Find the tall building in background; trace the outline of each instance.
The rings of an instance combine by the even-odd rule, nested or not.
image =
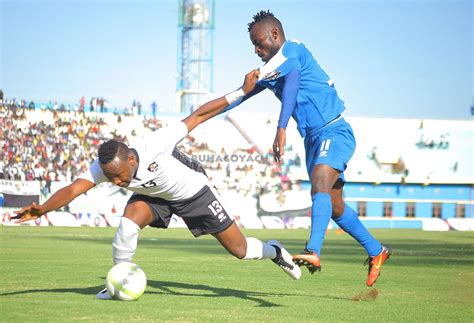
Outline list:
[[[180,0],[179,6],[178,39],[178,47],[177,86],[176,90],[177,100],[177,108],[179,113],[190,113],[213,92],[213,42],[214,20],[214,8],[215,4],[214,0]]]

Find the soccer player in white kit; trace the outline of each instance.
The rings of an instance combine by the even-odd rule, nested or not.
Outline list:
[[[90,166],[88,170],[77,178],[74,182],[56,192],[42,205],[32,204],[16,212],[19,223],[37,218],[48,212],[55,210],[69,203],[74,199],[99,184],[107,181],[134,192],[128,202],[113,241],[113,264],[131,261],[136,249],[139,231],[147,225],[166,229],[173,213],[181,217],[195,237],[205,234],[212,234],[230,254],[240,259],[270,259],[294,279],[299,279],[301,275],[300,268],[293,263],[292,257],[277,240],[263,242],[255,238],[245,238],[226,210],[219,195],[204,174],[181,161],[173,155],[175,145],[198,125],[221,112],[239,96],[248,93],[254,88],[259,72],[255,70],[247,74],[241,92],[216,99],[205,104],[183,120],[160,129],[154,133],[153,138],[139,146],[132,148],[117,140],[110,140],[100,145],[98,157]],[[97,294],[97,298],[109,298],[105,289]]]

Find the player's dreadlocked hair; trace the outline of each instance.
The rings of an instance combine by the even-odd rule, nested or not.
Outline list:
[[[252,28],[256,23],[265,21],[266,22],[271,22],[271,23],[276,25],[282,32],[284,30],[283,29],[280,21],[275,17],[273,13],[268,10],[267,11],[263,10],[262,10],[253,16],[253,21],[249,23],[248,24],[248,32],[250,32]]]
[[[129,148],[125,144],[114,139],[112,139],[100,145],[99,149],[98,156],[100,163],[104,165],[110,162],[116,157],[117,157],[124,162],[128,157],[129,152]]]

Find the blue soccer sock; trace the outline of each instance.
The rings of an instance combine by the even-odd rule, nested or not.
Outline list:
[[[330,194],[320,192],[313,195],[312,200],[311,230],[310,239],[308,243],[306,248],[311,251],[315,252],[320,255],[321,250],[326,231],[331,217],[332,211],[331,197]]]
[[[357,213],[351,208],[346,204],[345,206],[344,213],[339,217],[333,219],[343,230],[349,234],[363,246],[367,252],[369,256],[373,257],[377,255],[381,252],[382,248],[381,243],[374,238],[365,227],[359,219]]]

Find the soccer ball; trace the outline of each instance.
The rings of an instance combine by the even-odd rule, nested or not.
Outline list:
[[[147,283],[146,275],[142,269],[136,264],[129,262],[122,262],[111,268],[106,277],[106,285],[108,294],[114,299],[119,300],[124,300],[128,301],[132,300],[136,300],[144,293]]]

